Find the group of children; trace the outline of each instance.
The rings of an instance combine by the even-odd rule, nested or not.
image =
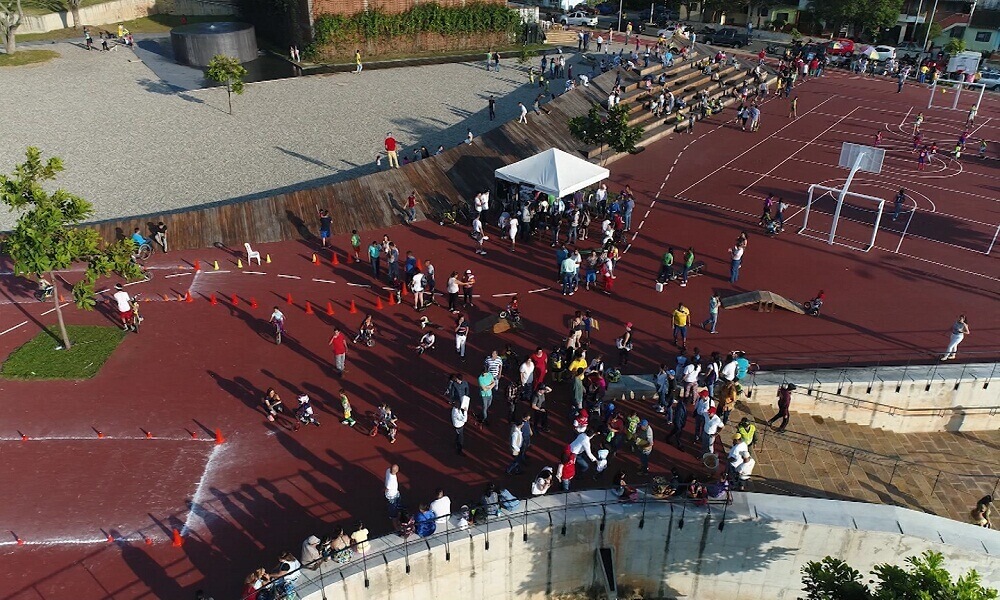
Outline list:
[[[921,171],[925,170],[927,164],[931,162],[938,152],[938,147],[936,141],[925,141],[921,130],[924,120],[924,116],[921,111],[915,118],[913,129],[912,151],[917,154],[917,169]],[[966,148],[970,134],[970,128],[974,123],[976,108],[974,107],[970,112],[966,125],[955,144],[952,155],[955,160],[960,160],[962,155]],[[978,155],[979,159],[985,159],[988,151],[988,144],[984,138],[978,138]],[[875,133],[875,147],[881,146],[882,138],[881,130]]]
[[[269,422],[274,422],[279,415],[286,415],[293,420],[293,431],[298,431],[304,425],[321,426],[316,418],[311,398],[306,394],[299,395],[297,399],[297,406],[291,410],[285,407],[280,397],[274,388],[268,388],[262,400],[264,414]],[[391,443],[395,442],[398,429],[397,418],[388,404],[383,403],[379,406],[374,425],[369,433],[372,437],[377,436],[380,431],[385,432]],[[340,424],[353,427],[358,423],[354,417],[350,401],[345,390],[342,387],[339,391],[339,399],[343,416]]]

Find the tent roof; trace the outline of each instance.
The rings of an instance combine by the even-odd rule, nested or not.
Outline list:
[[[551,148],[536,155],[496,170],[495,176],[506,181],[533,185],[538,190],[561,197],[592,185],[609,177],[610,172],[604,168],[555,148]]]

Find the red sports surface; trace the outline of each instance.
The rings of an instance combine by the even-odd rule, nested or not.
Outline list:
[[[510,460],[502,400],[494,403],[492,428],[466,427],[466,457],[455,456],[448,407],[441,395],[449,372],[478,375],[482,356],[509,343],[520,353],[561,343],[573,310],[590,309],[601,322],[592,346],[615,364],[614,342],[627,320],[635,323],[635,347],[627,373],[653,373],[660,362],[673,362],[669,314],[679,301],[690,307],[694,325],[705,319],[709,295],[766,289],[801,302],[826,289],[822,318],[747,309],[722,311],[716,336],[692,326],[688,345],[703,352],[743,349],[765,369],[819,363],[931,361],[944,347],[956,315],[967,313],[972,331],[959,350],[959,360],[996,360],[1000,347],[998,250],[986,253],[999,221],[997,204],[1000,110],[992,97],[982,106],[965,155],[959,161],[943,156],[962,131],[965,113],[925,109],[925,139],[936,138],[942,154],[919,174],[909,132],[914,116],[927,101],[927,89],[910,84],[898,95],[893,81],[862,79],[837,72],[796,87],[799,118],[789,120],[787,99],[766,102],[759,133],[742,132],[730,123],[732,110],[697,124],[694,135],[680,135],[611,165],[614,193],[628,182],[637,195],[631,243],[618,266],[612,295],[582,291],[569,298],[559,294],[554,253],[545,235],[511,254],[492,227],[485,257],[476,255],[466,227],[442,227],[431,221],[364,233],[364,245],[384,234],[436,267],[439,290],[451,271],[476,271],[474,323],[497,313],[516,291],[526,326],[504,334],[473,332],[466,362],[460,361],[452,346],[452,317],[441,307],[421,312],[440,326],[437,349],[419,358],[412,349],[421,335],[410,295],[400,305],[374,310],[376,298],[389,299],[381,284],[373,281],[368,264],[347,263],[348,240],[335,239],[339,267],[311,240],[260,247],[274,262],[236,268],[237,255],[214,249],[154,256],[155,279],[128,288],[144,295],[142,333],[128,336],[95,379],[77,382],[0,382],[4,489],[0,503],[3,599],[184,598],[201,586],[217,597],[236,597],[244,575],[256,566],[270,567],[281,550],[297,552],[304,537],[362,517],[375,534],[388,531],[381,479],[388,464],[399,463],[404,503],[413,506],[441,486],[459,505],[478,495],[480,484],[495,479],[519,495],[527,494],[530,476],[572,439],[566,387],[558,384],[550,402],[552,432],[537,435],[528,474],[511,478],[502,475]],[[847,173],[836,166],[841,142],[871,143],[878,129],[888,150],[882,175],[859,174],[851,190],[886,199],[888,214],[869,254],[850,249],[853,240],[866,240],[872,231],[862,206],[848,208],[839,227],[841,246],[821,242],[822,217],[798,236],[808,184],[840,185]],[[50,305],[33,302],[22,279],[0,277],[0,341],[9,352],[54,321]],[[672,283],[659,295],[652,289],[661,254],[669,245],[679,252],[691,245],[708,268],[683,289]],[[349,346],[345,376],[333,376],[328,339],[334,325],[354,334],[365,312],[374,312],[378,333],[375,348]],[[311,396],[321,426],[292,431],[291,419],[265,420],[260,401],[267,387],[274,387],[291,408],[300,392]],[[652,422],[657,441],[651,463],[654,472],[693,468],[694,456],[663,444],[664,419],[638,398],[624,403]],[[785,232],[771,239],[756,232],[763,197],[772,192],[790,202]],[[400,418],[399,442],[367,437],[371,411],[388,401]],[[729,284],[728,249],[743,229],[750,235],[738,284]],[[267,319],[276,304],[286,313],[287,337],[279,347],[271,341]],[[113,310],[66,312],[72,323],[113,323]],[[358,423],[354,430],[340,424],[339,388],[350,396]],[[891,222],[891,201],[900,186],[907,189],[906,213]],[[978,137],[990,140],[989,161],[975,158]],[[173,528],[185,532],[182,548],[169,545]],[[209,441],[218,427],[227,440],[220,447]],[[204,269],[218,259],[221,270],[192,270],[196,258]],[[574,487],[603,484],[577,477]],[[633,470],[639,461],[628,455],[624,465]],[[598,246],[596,234],[579,246]],[[145,440],[145,431],[169,440]],[[317,314],[304,314],[307,300]],[[360,314],[347,311],[353,299]]]

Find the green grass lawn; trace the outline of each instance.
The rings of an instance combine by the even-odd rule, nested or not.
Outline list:
[[[132,34],[145,33],[164,33],[175,27],[188,23],[207,22],[221,22],[233,20],[237,17],[213,16],[152,15],[147,17],[124,21],[125,26]],[[59,41],[73,39],[83,42],[83,31],[81,27],[76,29],[68,28],[37,34],[26,34],[17,36],[17,41]],[[91,26],[91,31],[96,47],[100,47],[98,31],[105,30],[117,33],[117,22],[103,25]]]
[[[108,358],[127,334],[121,328],[108,326],[66,326],[73,346],[69,351],[61,349],[57,327],[52,327],[48,332],[44,331],[11,353],[0,369],[0,376],[9,379],[86,379],[95,376]]]
[[[60,53],[50,50],[26,49],[22,49],[11,55],[0,53],[0,67],[13,67],[46,62],[58,57]]]

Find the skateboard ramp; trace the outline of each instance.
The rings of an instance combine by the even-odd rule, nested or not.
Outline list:
[[[758,291],[749,292],[733,295],[722,299],[722,307],[725,309],[731,309],[740,308],[746,306],[756,305],[758,312],[772,312],[775,307],[781,308],[799,314],[805,314],[803,307],[798,303],[788,299],[783,296],[767,291],[758,290]]]

